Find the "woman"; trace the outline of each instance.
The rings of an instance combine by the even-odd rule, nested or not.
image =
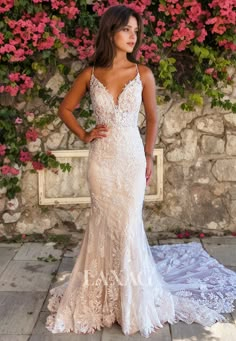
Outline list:
[[[136,63],[135,56],[141,42],[142,28],[142,20],[136,12],[125,6],[109,7],[101,20],[96,42],[96,49],[93,67],[88,67],[80,74],[59,108],[59,115],[66,125],[83,141],[90,144],[88,164],[88,181],[92,203],[90,217],[78,257],[68,282],[50,290],[51,296],[48,307],[52,314],[47,318],[46,327],[53,333],[93,333],[105,326],[110,327],[115,321],[119,323],[125,336],[139,332],[146,337],[163,326],[165,322],[174,323],[181,319],[187,323],[198,322],[204,325],[210,325],[217,321],[223,321],[224,317],[219,313],[233,311],[233,301],[236,297],[236,274],[225,268],[205,252],[199,243],[190,243],[186,245],[167,245],[150,248],[145,233],[142,217],[142,210],[145,188],[150,182],[153,169],[152,155],[157,133],[157,123],[155,85],[153,74],[148,67]],[[95,128],[88,133],[79,125],[72,113],[87,91],[89,90],[97,123]],[[146,131],[145,148],[142,143],[137,124],[139,111],[142,99],[144,104],[147,126]]]

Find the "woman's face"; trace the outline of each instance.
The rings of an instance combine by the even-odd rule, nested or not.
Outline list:
[[[124,52],[131,53],[133,50],[137,40],[138,26],[137,21],[135,17],[131,16],[128,21],[127,25],[120,29],[120,31],[116,32],[113,37],[113,42],[117,50],[120,50]]]

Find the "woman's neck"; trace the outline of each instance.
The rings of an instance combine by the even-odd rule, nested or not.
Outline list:
[[[117,51],[112,64],[112,67],[119,67],[125,64],[127,64],[128,60],[127,57],[127,53],[122,51]]]

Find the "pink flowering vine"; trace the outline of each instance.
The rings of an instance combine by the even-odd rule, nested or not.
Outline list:
[[[33,161],[32,164],[34,169],[36,170],[40,170],[44,169],[44,165],[40,162],[36,161]]]
[[[0,156],[4,156],[6,152],[6,147],[7,149],[6,145],[4,145],[0,144]]]
[[[22,151],[21,149],[20,154],[20,158],[19,158],[21,162],[25,163],[31,161],[32,159],[32,158],[31,154],[27,151]]]
[[[0,167],[1,173],[4,175],[17,175],[19,174],[19,170],[15,168],[8,165],[2,165],[4,166]]]
[[[23,120],[19,117],[18,116],[15,120],[15,124],[22,124]]]
[[[30,128],[26,133],[25,135],[27,140],[32,141],[36,141],[37,137],[38,139],[38,134],[36,130],[32,128]]]

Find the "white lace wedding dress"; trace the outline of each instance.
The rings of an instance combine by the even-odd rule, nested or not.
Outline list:
[[[89,221],[73,271],[66,282],[50,290],[50,296],[48,308],[52,314],[47,317],[46,328],[53,333],[93,333],[105,326],[110,327],[115,321],[119,323],[125,336],[139,331],[146,338],[154,331],[156,332],[167,322],[173,324],[180,320],[189,324],[195,322],[208,326],[225,319],[221,314],[233,311],[233,303],[236,298],[236,274],[219,263],[205,252],[200,243],[192,242],[185,244],[154,246],[150,247],[145,232],[142,217],[142,208],[146,184],[145,175],[146,162],[143,145],[137,124],[142,95],[142,84],[137,67],[137,75],[125,86],[116,104],[113,97],[102,83],[92,74],[90,84],[90,92],[94,111],[98,124],[107,124],[110,128],[108,137],[91,141],[88,162],[88,182],[92,201]]]

